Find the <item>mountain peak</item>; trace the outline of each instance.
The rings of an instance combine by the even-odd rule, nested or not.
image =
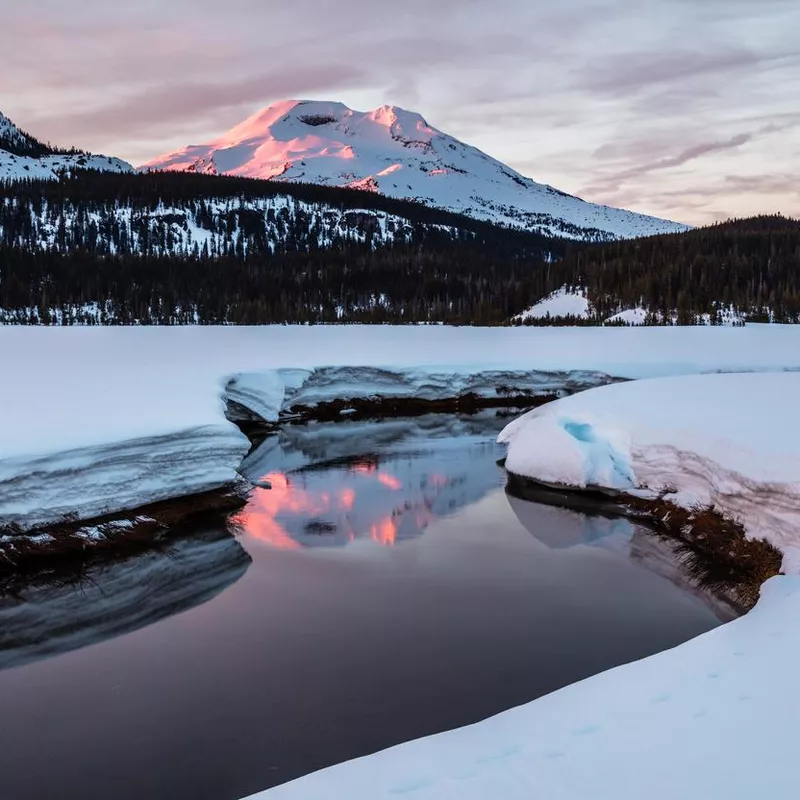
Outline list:
[[[388,104],[363,113],[336,101],[287,99],[263,108],[209,143],[189,146],[147,162],[141,169],[188,171],[366,189],[402,199],[408,199],[490,221],[549,234],[588,239],[624,238],[686,229],[677,224],[612,208],[586,203],[526,177],[492,157],[430,125],[421,114]]]
[[[305,124],[310,127],[337,122],[351,110],[341,103],[307,100],[287,99],[262,108],[232,128],[217,140],[226,143],[234,142],[239,143],[255,137],[267,135],[276,125],[290,123]]]
[[[387,129],[399,124],[414,129],[425,130],[430,134],[439,133],[431,129],[421,115],[393,105],[382,105],[368,112],[357,111],[340,102],[302,99],[287,99],[272,104],[257,111],[214,141],[224,146],[241,143],[257,137],[271,136],[275,138],[296,138],[315,133],[313,129],[325,126],[343,126],[351,122],[355,125],[370,123]]]

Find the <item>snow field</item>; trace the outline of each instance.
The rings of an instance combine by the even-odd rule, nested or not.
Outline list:
[[[543,319],[548,317],[562,317],[569,316],[588,319],[591,315],[589,302],[584,290],[572,290],[567,287],[562,287],[541,300],[519,315],[519,319]]]

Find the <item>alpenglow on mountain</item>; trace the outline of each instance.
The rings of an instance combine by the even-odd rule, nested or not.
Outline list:
[[[688,226],[615,208],[589,203],[526,177],[488,155],[430,126],[420,114],[386,105],[369,112],[357,112],[338,102],[288,100],[261,110],[208,144],[192,145],[157,158],[142,166],[141,170],[170,170],[320,184],[369,190],[397,198],[414,200],[481,219],[552,235],[591,240],[629,238],[686,230]]]
[[[76,150],[64,150],[45,144],[19,128],[0,112],[0,181],[37,180],[54,180],[61,174],[79,169],[118,172],[130,172],[134,169],[121,159],[100,155],[95,155]]]

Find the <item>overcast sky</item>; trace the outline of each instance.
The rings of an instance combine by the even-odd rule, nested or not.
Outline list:
[[[431,124],[499,158],[529,176],[588,199],[697,224],[731,216],[778,211],[800,217],[800,0],[354,0],[138,0],[132,3],[90,0],[0,0],[0,111],[40,138],[119,156],[137,164],[168,150],[214,138],[260,107],[283,98],[336,99],[362,111],[387,103],[421,112]]]

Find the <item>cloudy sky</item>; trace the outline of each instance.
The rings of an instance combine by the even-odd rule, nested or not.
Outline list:
[[[431,124],[477,146],[533,178],[589,199],[697,224],[731,216],[778,211],[800,217],[800,2],[796,0],[335,0],[138,0],[132,4],[97,0],[0,0],[0,110],[41,139],[117,155],[137,164],[176,147],[209,140],[264,105],[283,98],[336,99],[362,111],[388,102],[421,112]]]

